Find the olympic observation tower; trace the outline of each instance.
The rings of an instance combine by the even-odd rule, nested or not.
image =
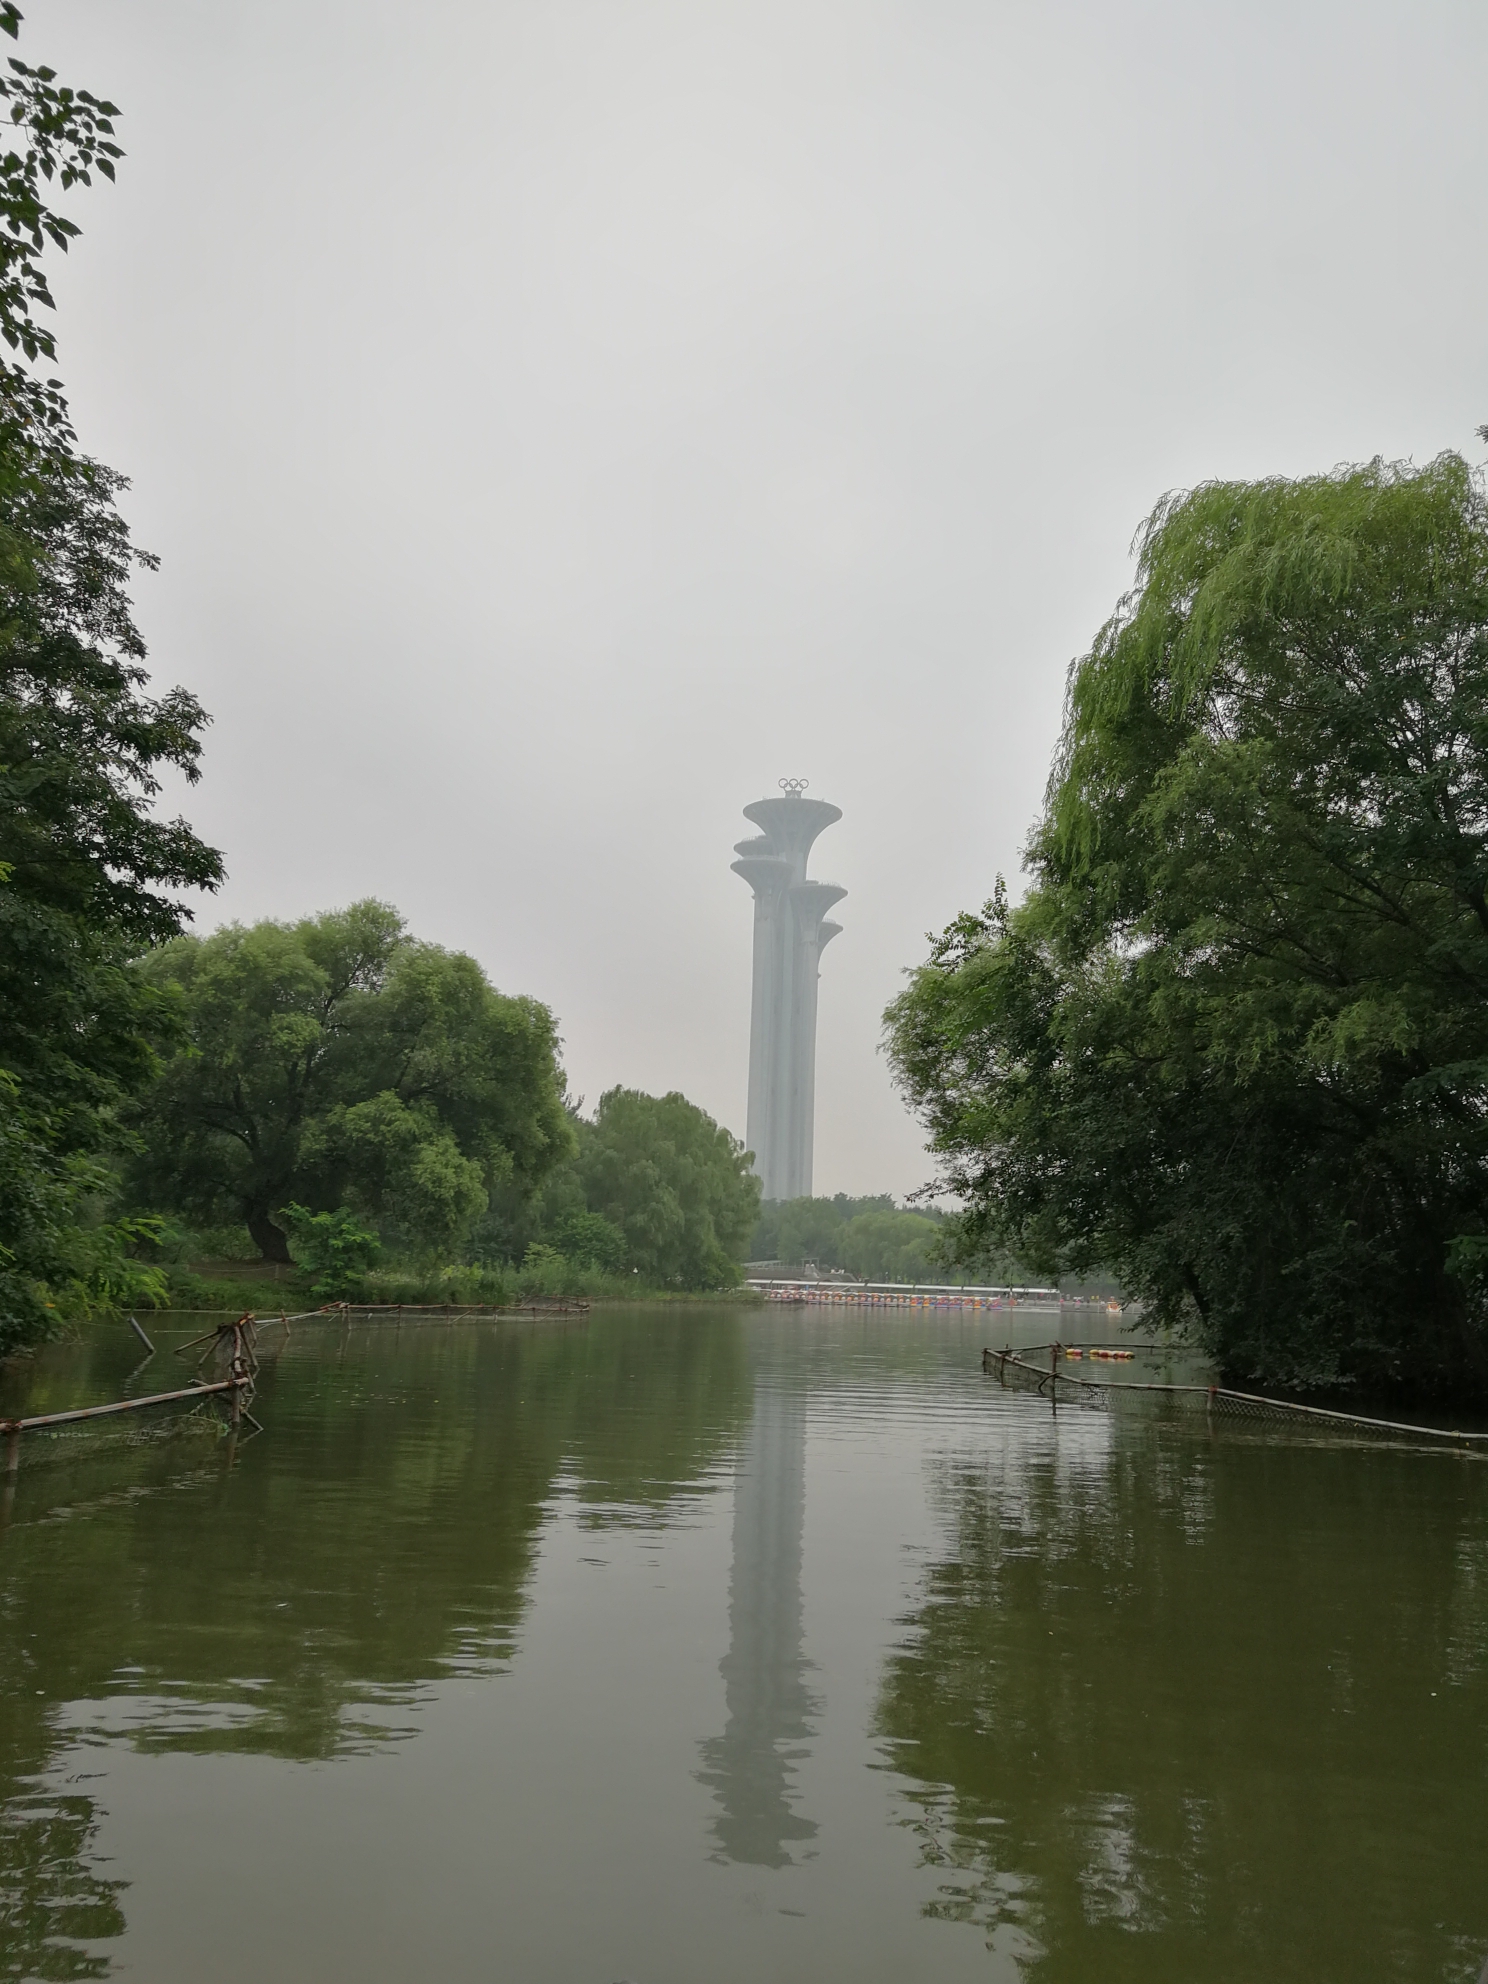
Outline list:
[[[845,889],[806,878],[807,859],[817,835],[843,816],[837,806],[804,797],[807,780],[781,779],[782,798],[757,800],[742,811],[763,832],[738,844],[732,869],[751,885],[755,901],[750,1057],[746,1144],[753,1154],[765,1198],[781,1200],[809,1195],[812,1191],[815,1052],[819,955],[841,926],[824,919]]]

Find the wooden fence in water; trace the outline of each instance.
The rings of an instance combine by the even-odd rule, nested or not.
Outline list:
[[[556,1302],[508,1306],[448,1303],[441,1305],[331,1303],[307,1312],[246,1312],[173,1349],[181,1357],[205,1344],[196,1371],[213,1358],[223,1375],[210,1380],[195,1376],[187,1386],[55,1412],[0,1419],[0,1437],[4,1442],[4,1474],[12,1484],[19,1467],[22,1435],[50,1431],[174,1404],[223,1406],[232,1432],[246,1422],[256,1431],[264,1430],[251,1412],[259,1371],[258,1328],[314,1322],[368,1320],[400,1321],[514,1318],[588,1314],[588,1301]],[[146,1349],[146,1363],[155,1355],[155,1345],[133,1315],[128,1322]],[[175,1314],[215,1314],[220,1312],[179,1310]]]

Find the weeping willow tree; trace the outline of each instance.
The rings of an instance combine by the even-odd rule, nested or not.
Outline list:
[[[1423,467],[1375,462],[1304,480],[1211,484],[1161,502],[1139,537],[1138,583],[1072,670],[1064,726],[1042,816],[1028,842],[1028,898],[1010,910],[1004,892],[949,927],[886,1017],[895,1069],[965,1207],[959,1237],[968,1254],[1004,1245],[1048,1273],[1110,1264],[1160,1319],[1188,1328],[1234,1377],[1291,1385],[1488,1392],[1488,618],[1488,504],[1480,475],[1450,453]]]

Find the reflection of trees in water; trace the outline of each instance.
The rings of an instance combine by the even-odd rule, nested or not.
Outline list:
[[[122,1739],[145,1751],[241,1751],[307,1760],[333,1757],[400,1734],[398,1709],[430,1681],[463,1668],[487,1671],[514,1652],[539,1531],[560,1476],[597,1524],[662,1511],[735,1443],[750,1402],[738,1320],[727,1316],[605,1317],[592,1326],[354,1330],[343,1347],[322,1328],[299,1335],[260,1389],[267,1434],[242,1452],[229,1479],[214,1448],[190,1439],[68,1467],[23,1468],[12,1526],[0,1541],[0,1979],[87,1976],[104,1970],[69,1942],[121,1933],[117,1890],[89,1867],[95,1808],[87,1795],[52,1797],[45,1779],[66,1742]],[[58,1702],[114,1702],[118,1726],[57,1728]]]
[[[118,1898],[123,1883],[104,1879],[91,1870],[89,1861],[97,1823],[93,1801],[85,1796],[35,1794],[7,1800],[0,1829],[0,1977],[52,1984],[107,1975],[111,1959],[82,1951],[75,1944],[118,1936],[125,1926]]]
[[[701,1744],[701,1780],[716,1791],[720,1809],[712,1830],[723,1858],[776,1868],[793,1862],[789,1844],[814,1837],[817,1827],[792,1809],[795,1770],[815,1707],[804,1680],[801,1574],[804,1509],[805,1401],[802,1392],[758,1386],[749,1436],[736,1473],[730,1601],[730,1645],[720,1669],[725,1685],[727,1720],[724,1733]]]
[[[878,1722],[896,1767],[918,1785],[908,1796],[925,1863],[943,1871],[932,1914],[979,1924],[1044,1984],[1115,1980],[1475,1979],[1488,1928],[1488,1530],[1478,1469],[1443,1457],[1234,1444],[1215,1449],[1155,1437],[1116,1442],[1081,1466],[1055,1456],[945,1469],[940,1485],[953,1541],[929,1571],[905,1641],[887,1664]]]

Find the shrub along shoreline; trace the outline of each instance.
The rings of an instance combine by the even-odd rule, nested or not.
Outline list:
[[[708,1290],[645,1284],[636,1276],[573,1268],[564,1262],[561,1275],[546,1261],[535,1275],[516,1265],[428,1272],[388,1270],[374,1272],[348,1287],[339,1298],[355,1305],[458,1306],[489,1305],[495,1308],[515,1308],[533,1301],[583,1300],[602,1306],[643,1303],[758,1303],[763,1298],[745,1286]],[[317,1307],[327,1300],[309,1272],[274,1280],[197,1275],[188,1270],[172,1270],[160,1309],[269,1313]]]

